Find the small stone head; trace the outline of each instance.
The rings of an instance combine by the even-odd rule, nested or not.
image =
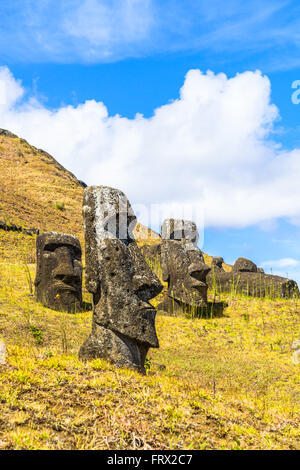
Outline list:
[[[235,261],[233,268],[233,271],[238,272],[250,272],[257,273],[258,271],[257,265],[255,263],[248,259],[241,257]]]
[[[48,307],[60,311],[75,312],[81,310],[82,304],[82,267],[81,258],[82,254],[79,240],[74,236],[67,234],[61,234],[54,232],[46,232],[37,236],[37,266],[35,284],[36,299]]]
[[[86,188],[84,195],[83,211],[85,228],[86,252],[86,285],[88,290],[93,293],[94,301],[94,323],[102,326],[148,347],[159,347],[155,329],[155,319],[156,311],[148,301],[159,294],[162,289],[161,283],[148,266],[133,237],[133,230],[136,224],[136,217],[126,196],[119,190],[104,186]]]
[[[213,257],[211,267],[213,272],[224,272],[223,266],[224,260],[222,257]]]
[[[199,239],[199,235],[197,227],[195,223],[191,221],[187,220],[179,219],[165,219],[162,224],[161,231],[161,236],[163,240],[188,240],[192,242],[196,247]]]
[[[166,219],[162,225],[162,237],[161,260],[163,276],[163,280],[168,283],[169,294],[180,302],[188,304],[192,304],[197,307],[202,307],[206,305],[207,293],[206,277],[210,269],[205,263],[201,250],[197,247],[198,235],[198,230],[194,222],[177,219]]]

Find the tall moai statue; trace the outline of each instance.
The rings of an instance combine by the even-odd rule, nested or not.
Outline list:
[[[105,358],[119,367],[128,367],[144,373],[145,369],[144,365],[147,353],[150,347],[159,348],[155,327],[156,309],[148,302],[162,291],[162,286],[159,280],[148,266],[135,241],[132,233],[136,223],[136,217],[126,196],[119,190],[104,186],[92,186],[85,189],[84,196],[83,209],[85,236],[86,270],[86,287],[93,295],[93,301],[94,307],[91,334],[80,348],[79,357],[83,360],[98,358]]]
[[[180,219],[166,219],[162,225],[161,234],[162,238],[161,251],[161,264],[163,281],[167,282],[168,288],[167,294],[165,298],[157,307],[158,310],[163,310],[171,314],[177,311],[183,311],[187,313],[197,314],[201,309],[207,305],[207,290],[206,277],[210,269],[205,263],[203,255],[197,244],[199,236],[196,224],[194,222]]]
[[[81,261],[82,253],[79,240],[74,236],[67,234],[61,234],[54,232],[46,232],[37,236],[36,246],[37,248],[37,261],[35,285],[35,291],[36,299],[47,307],[56,310],[74,313],[82,310],[82,265]]]

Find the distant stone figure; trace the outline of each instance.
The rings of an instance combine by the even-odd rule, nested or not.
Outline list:
[[[238,258],[234,264],[231,272],[221,272],[216,270],[212,276],[211,272],[207,278],[208,286],[220,292],[231,292],[240,293],[251,296],[260,297],[269,297],[274,298],[279,297],[284,298],[288,298],[299,295],[298,287],[296,282],[292,280],[278,276],[265,274],[261,268],[257,268],[256,264],[250,260],[245,258]]]
[[[162,286],[159,280],[148,266],[135,241],[132,233],[136,223],[136,217],[126,196],[119,190],[104,186],[90,186],[84,192],[83,210],[85,233],[86,269],[86,287],[93,295],[94,308],[91,334],[80,348],[79,357],[83,360],[98,358],[105,358],[119,367],[128,367],[144,373],[146,356],[150,347],[159,348],[155,327],[156,309],[148,302],[162,291]]]
[[[163,281],[168,283],[168,290],[167,295],[163,301],[157,306],[158,309],[163,310],[171,314],[178,311],[197,314],[200,309],[207,306],[207,290],[206,277],[210,269],[204,262],[203,254],[197,245],[199,236],[197,228],[194,222],[178,219],[167,219],[163,222],[161,233],[162,238],[161,251],[161,265]]]
[[[232,270],[236,272],[252,272],[256,273],[258,270],[256,264],[250,260],[245,258],[239,257],[235,262]]]
[[[224,260],[222,257],[213,257],[212,262],[212,271],[224,272],[223,266]]]
[[[37,236],[36,247],[37,245],[37,264],[35,284],[35,294],[37,300],[47,307],[56,310],[74,313],[82,310],[82,265],[81,261],[82,253],[79,240],[74,236],[67,234],[61,234],[54,232],[46,232]]]

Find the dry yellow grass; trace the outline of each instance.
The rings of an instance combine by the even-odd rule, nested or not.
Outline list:
[[[49,155],[31,146],[21,139],[1,135],[0,140],[0,219],[6,222],[20,225],[27,228],[36,227],[42,231],[49,230],[55,230],[60,232],[67,231],[82,238],[82,220],[81,209],[83,190],[75,177],[61,166]],[[60,203],[64,203],[64,210],[58,209]]]
[[[276,300],[252,299],[227,295],[217,300],[223,303],[223,309],[210,312],[207,318],[190,319],[183,316],[175,317],[158,314],[157,328],[161,349],[149,351],[150,369],[145,377],[128,370],[116,369],[104,360],[96,360],[84,365],[77,358],[78,349],[89,332],[91,325],[91,311],[75,314],[64,314],[47,309],[35,302],[30,294],[24,266],[19,258],[13,263],[3,258],[0,263],[0,339],[4,340],[8,348],[8,364],[0,368],[0,400],[1,404],[0,445],[2,449],[265,449],[299,449],[299,371],[291,360],[290,346],[299,333],[299,300]],[[20,253],[22,245],[22,236],[18,234],[6,234],[20,239]],[[36,266],[32,263],[29,270],[33,279]],[[84,297],[88,305],[91,297],[85,292]],[[161,370],[157,364],[165,365],[167,369]]]
[[[158,313],[156,324],[161,348],[149,352],[149,370],[145,377],[128,370],[118,370],[104,360],[96,360],[84,365],[77,358],[78,349],[91,329],[91,311],[72,315],[52,311],[35,302],[30,292],[30,280],[26,271],[27,262],[32,281],[35,274],[35,238],[16,233],[0,231],[0,339],[4,340],[8,349],[8,364],[0,367],[0,449],[299,449],[299,369],[291,361],[291,342],[299,337],[299,300],[279,300],[257,299],[225,295],[216,299],[219,309],[211,300],[207,318],[172,317]],[[20,140],[0,136],[0,219],[25,226],[74,233],[83,241],[81,218],[82,188],[70,174],[56,165],[52,160]],[[56,209],[56,202],[64,202],[65,210]],[[84,292],[87,308],[91,299],[88,293]],[[145,229],[138,226],[137,237]],[[205,255],[208,265],[212,259]],[[157,364],[167,366],[162,370]]]
[[[30,145],[25,141],[17,137],[13,138],[5,135],[0,135],[0,219],[7,223],[12,223],[27,228],[38,228],[41,232],[54,230],[63,233],[70,233],[78,237],[83,246],[84,240],[82,212],[82,201],[84,188],[80,185],[75,176],[65,169],[50,155]],[[155,240],[156,233],[138,223],[134,234],[138,238]],[[6,251],[6,257],[14,256],[14,245],[11,251]],[[2,243],[9,243],[11,238],[2,237]]]

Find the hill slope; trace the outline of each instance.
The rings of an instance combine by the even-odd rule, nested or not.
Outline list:
[[[299,448],[299,378],[297,367],[292,363],[290,345],[299,335],[299,299],[279,300],[251,299],[233,294],[217,297],[209,293],[210,315],[205,318],[172,317],[158,312],[156,325],[161,348],[149,350],[149,370],[145,378],[129,370],[117,369],[104,360],[96,360],[84,365],[77,358],[79,348],[91,329],[91,311],[71,315],[53,311],[36,302],[30,292],[35,272],[35,238],[21,233],[0,231],[0,338],[7,346],[7,364],[0,367],[0,449],[294,449]],[[74,176],[62,167],[50,156],[12,135],[0,131],[0,220],[42,230],[56,230],[76,234],[83,243],[81,209],[83,188]],[[148,235],[148,228],[137,226],[137,237]],[[90,295],[84,290],[85,306],[90,309]]]
[[[82,237],[82,219],[81,210],[83,187],[74,175],[61,166],[55,159],[45,152],[30,145],[24,140],[2,130],[0,134],[0,219],[7,223],[12,223],[21,225],[27,228],[32,227],[38,228],[42,231],[49,230],[56,230],[60,232],[69,232]]]
[[[8,224],[14,224],[27,228],[37,228],[41,231],[54,231],[76,235],[83,245],[84,239],[82,213],[82,201],[85,184],[78,180],[75,176],[56,161],[52,156],[40,149],[35,148],[22,139],[6,130],[0,129],[0,220]],[[24,242],[28,250],[32,251],[31,258],[34,256],[32,247],[34,244],[26,237],[14,234],[0,233],[2,253],[6,258],[19,257],[20,248],[17,254],[15,248]],[[137,240],[150,238],[154,232],[140,224],[137,224],[135,235]]]

